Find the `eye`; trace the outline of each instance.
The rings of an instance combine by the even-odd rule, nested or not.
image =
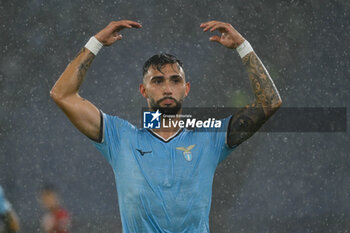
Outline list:
[[[163,79],[161,78],[154,78],[153,80],[152,78],[152,83],[157,84],[161,84],[163,81]]]
[[[172,82],[177,83],[181,82],[181,78],[179,77],[173,77],[172,80]]]

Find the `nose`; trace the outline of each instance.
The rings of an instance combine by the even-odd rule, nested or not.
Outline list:
[[[167,81],[164,83],[163,90],[163,95],[168,96],[168,95],[172,95],[172,89],[169,81]]]

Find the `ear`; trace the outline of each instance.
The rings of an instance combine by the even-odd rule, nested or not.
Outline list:
[[[143,83],[139,85],[139,88],[141,95],[147,99],[148,97],[146,91],[145,85]]]
[[[186,84],[185,96],[187,97],[190,91],[191,86],[189,82],[186,82],[185,86]]]

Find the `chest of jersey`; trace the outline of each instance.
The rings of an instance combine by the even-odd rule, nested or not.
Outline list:
[[[211,189],[212,180],[217,163],[215,153],[208,145],[211,144],[201,135],[194,137],[189,133],[182,133],[169,142],[165,142],[145,131],[140,131],[134,140],[126,138],[122,142],[124,146],[119,153],[115,162],[114,170],[118,186],[122,190],[127,190],[128,197],[134,196],[130,194],[139,195],[143,193],[161,193],[164,195],[171,195],[176,197],[176,199],[187,199],[186,194],[191,193],[201,192],[205,189]]]
[[[202,130],[192,131],[185,129],[166,142],[145,129],[138,129],[126,121],[116,117],[104,115],[104,141],[100,144],[95,144],[112,166],[115,176],[117,186],[118,200],[124,232],[209,232],[208,222],[211,198],[212,183],[216,166],[229,152],[225,146],[225,132]]]

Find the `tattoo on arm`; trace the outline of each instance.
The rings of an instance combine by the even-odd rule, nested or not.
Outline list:
[[[73,59],[72,61],[75,59],[87,49],[84,47],[83,47]]]
[[[281,104],[281,99],[277,90],[268,72],[260,60],[254,52],[251,52],[243,58],[243,62],[247,68],[251,85],[256,99],[254,103],[243,108],[234,115],[231,118],[227,132],[227,144],[231,147],[238,145],[253,135],[264,123],[279,107]]]
[[[267,116],[270,112],[273,107],[280,104],[281,99],[277,90],[270,76],[265,67],[258,57],[253,51],[243,58],[243,62],[247,68],[251,85],[253,89],[256,99],[256,103],[262,106]]]
[[[79,89],[85,78],[87,70],[88,70],[91,65],[92,62],[94,58],[95,57],[93,53],[90,52],[87,57],[87,58],[84,59],[80,65],[78,71],[78,76],[77,74],[78,82],[77,89]],[[85,46],[78,54],[77,57],[86,50]]]

